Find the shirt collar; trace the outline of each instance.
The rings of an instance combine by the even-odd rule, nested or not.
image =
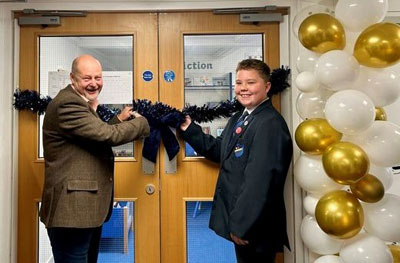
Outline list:
[[[75,88],[74,85],[71,84],[71,86],[76,93],[87,102],[89,102],[89,100],[78,92]]]
[[[258,104],[258,105],[251,109],[245,108],[244,113],[246,111],[250,114],[260,105],[269,99],[268,96],[267,98]]]

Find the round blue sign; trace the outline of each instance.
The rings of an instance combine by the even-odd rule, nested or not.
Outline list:
[[[174,71],[170,70],[168,70],[164,72],[164,79],[166,82],[170,82],[174,81],[175,77],[175,75]]]
[[[143,72],[142,76],[143,80],[147,82],[152,81],[153,77],[153,75],[152,71],[148,70],[147,70]]]

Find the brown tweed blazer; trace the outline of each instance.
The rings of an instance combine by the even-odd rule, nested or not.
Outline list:
[[[43,131],[43,140],[45,164],[45,177],[40,214],[41,221],[48,227],[67,227],[82,228],[97,227],[103,224],[110,216],[113,197],[114,157],[111,147],[123,144],[148,135],[150,130],[147,120],[141,117],[129,121],[121,122],[116,117],[109,123],[103,122],[92,108],[69,85],[60,91],[56,97],[49,104],[44,118]]]

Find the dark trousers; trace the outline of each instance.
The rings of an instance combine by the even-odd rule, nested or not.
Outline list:
[[[252,246],[251,244],[247,245],[236,245],[235,243],[235,250],[237,261],[237,263],[274,263],[275,261],[276,251],[273,249],[261,249],[258,247]]]
[[[102,228],[101,226],[94,228],[68,228],[56,227],[47,229],[48,235],[51,243],[54,260],[55,263],[96,263],[98,255]]]

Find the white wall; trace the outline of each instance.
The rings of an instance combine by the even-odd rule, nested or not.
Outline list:
[[[39,10],[82,10],[115,11],[122,10],[127,11],[132,10],[136,11],[157,10],[192,9],[207,9],[237,7],[246,7],[270,5],[285,6],[290,8],[290,15],[285,18],[285,22],[281,27],[281,63],[290,66],[293,70],[293,79],[297,75],[294,62],[298,54],[299,42],[290,31],[290,26],[297,11],[306,6],[315,3],[321,3],[333,7],[336,2],[335,0],[277,0],[255,1],[234,1],[230,0],[210,1],[199,0],[195,1],[136,1],[132,0],[112,1],[101,0],[71,1],[53,0],[55,1],[28,0],[28,3],[0,3],[0,111],[0,173],[0,254],[1,262],[15,262],[15,225],[11,223],[17,219],[13,217],[17,207],[15,196],[17,191],[15,177],[16,172],[13,168],[17,159],[13,157],[15,144],[11,143],[15,140],[16,131],[14,128],[16,120],[12,106],[12,94],[17,85],[13,81],[13,25],[11,11],[26,8],[33,8]],[[286,253],[285,263],[295,263],[312,262],[313,256],[308,254],[303,248],[298,229],[302,218],[302,195],[301,191],[294,181],[292,176],[288,178],[286,201],[288,205],[288,214],[292,251]],[[283,113],[289,123],[292,133],[300,121],[294,106],[298,92],[294,88],[284,94],[282,98],[292,106],[283,109]],[[396,15],[396,11],[400,11],[400,0],[390,0],[390,13]],[[295,149],[295,159],[299,153],[298,149]]]
[[[400,11],[400,1],[396,0],[388,0],[389,4],[389,12],[391,12]]]
[[[0,220],[0,257],[2,262],[10,262],[11,258],[11,235],[13,227],[12,220],[12,205],[14,191],[13,190],[13,124],[12,96],[13,76],[13,61],[12,42],[13,36],[12,32],[13,28],[13,21],[11,18],[11,12],[6,9],[2,8],[0,3],[0,114],[0,200],[0,209],[1,213]]]

